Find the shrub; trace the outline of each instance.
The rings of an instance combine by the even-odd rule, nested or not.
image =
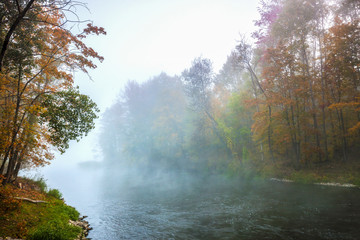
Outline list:
[[[293,172],[290,179],[296,182],[306,184],[312,183],[319,182],[319,175],[318,177],[315,173],[300,171],[296,172]]]
[[[76,227],[71,225],[66,222],[61,221],[56,219],[48,222],[44,224],[29,232],[27,239],[34,240],[71,240],[76,238],[79,234],[81,230],[79,227]]]
[[[47,185],[44,179],[45,178],[39,177],[41,178],[38,178],[35,180],[34,181],[35,184],[39,187],[41,192],[46,192],[47,188]]]
[[[47,193],[48,195],[53,197],[57,199],[61,199],[62,197],[62,193],[57,189],[50,189]]]
[[[61,205],[61,211],[62,211],[68,215],[70,219],[74,221],[78,220],[78,219],[80,215],[78,211],[74,208],[70,206],[63,204],[65,205]]]
[[[36,176],[38,177],[32,176],[34,177],[22,177],[22,179],[32,187],[36,187],[39,188],[34,190],[38,190],[43,193],[46,193],[47,189],[48,188],[44,178]]]

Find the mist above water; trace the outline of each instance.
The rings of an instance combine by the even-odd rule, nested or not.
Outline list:
[[[48,172],[45,176],[51,184],[56,183],[53,187],[60,188],[67,202],[76,207],[83,215],[89,215],[88,219],[94,229],[90,233],[91,239],[238,239],[357,239],[360,227],[360,193],[359,189],[354,189],[275,182],[259,180],[249,180],[174,170],[170,171],[148,169],[132,166],[125,166],[114,168],[84,168],[77,164],[77,168],[59,169],[55,172]]]

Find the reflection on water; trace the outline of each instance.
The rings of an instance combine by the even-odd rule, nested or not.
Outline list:
[[[191,178],[185,174],[171,174],[145,175],[138,171],[116,173],[88,170],[79,170],[73,178],[58,185],[69,204],[74,206],[83,214],[89,216],[88,220],[94,229],[90,233],[89,237],[96,239],[229,239],[358,239],[360,235],[360,190],[335,187],[313,186],[274,182],[242,182],[238,180],[231,181],[218,178]],[[64,176],[69,174],[68,170]]]

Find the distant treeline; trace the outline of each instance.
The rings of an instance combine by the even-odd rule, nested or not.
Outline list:
[[[252,44],[243,36],[229,56],[219,73],[214,73],[210,60],[201,58],[195,59],[189,69],[185,69],[180,76],[171,77],[163,73],[141,84],[134,81],[129,81],[114,105],[103,115],[101,144],[107,162],[123,161],[134,162],[146,166],[197,169],[220,172],[239,172],[243,166],[257,166],[283,164],[297,168],[329,161],[347,161],[352,154],[359,153],[360,137],[360,2],[355,0],[326,1],[322,0],[263,0],[259,7],[260,19],[256,21],[257,31],[252,34],[255,44]]]

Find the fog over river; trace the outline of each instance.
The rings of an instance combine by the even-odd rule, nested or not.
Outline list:
[[[348,188],[298,184],[267,181],[246,181],[238,179],[232,180],[221,177],[195,177],[185,173],[155,172],[144,172],[137,169],[119,169],[105,170],[100,168],[92,169],[86,169],[79,167],[49,168],[44,170],[44,176],[52,188],[58,188],[62,192],[67,203],[75,207],[84,215],[88,216],[88,220],[94,229],[90,233],[89,237],[93,239],[249,239],[357,239],[360,235],[360,190],[356,188]]]

